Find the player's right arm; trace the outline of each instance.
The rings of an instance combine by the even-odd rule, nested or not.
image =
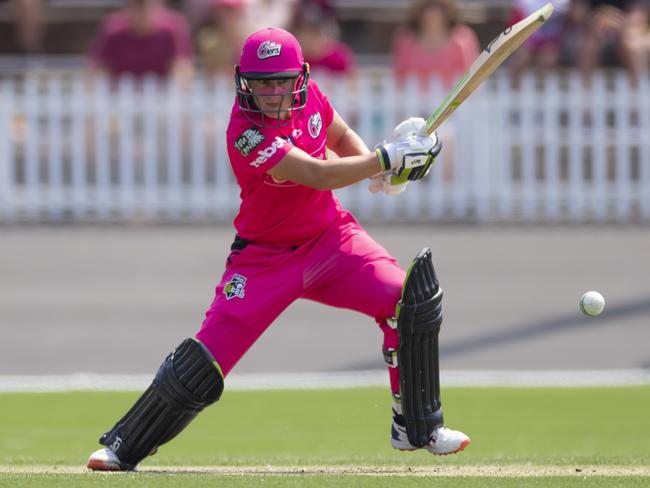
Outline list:
[[[408,119],[399,125],[393,133],[393,141],[379,145],[374,153],[322,160],[313,157],[293,146],[277,164],[266,172],[272,176],[288,180],[320,190],[335,189],[353,184],[366,178],[382,174],[388,174],[400,177],[403,181],[420,179],[425,176],[440,150],[441,146],[437,136],[419,135],[419,130],[424,124],[424,119]]]
[[[341,188],[355,183],[364,179],[380,173],[384,170],[377,154],[373,152],[368,154],[323,160],[315,158],[298,148],[294,147],[273,167],[267,173],[275,177],[289,180],[302,185],[321,190]]]

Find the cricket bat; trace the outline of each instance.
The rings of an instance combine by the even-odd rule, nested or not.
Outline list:
[[[554,9],[552,4],[548,3],[544,6],[526,18],[508,28],[491,41],[470,67],[466,74],[460,79],[445,99],[431,116],[426,120],[426,124],[421,131],[423,136],[425,132],[431,135],[469,96],[490,75],[525,41],[549,19]]]

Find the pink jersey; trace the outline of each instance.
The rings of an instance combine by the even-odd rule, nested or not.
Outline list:
[[[472,29],[464,25],[460,25],[454,28],[447,42],[435,49],[422,44],[411,31],[401,31],[396,34],[393,46],[393,67],[398,82],[402,83],[410,77],[416,77],[422,90],[427,89],[432,78],[437,78],[441,80],[444,87],[449,89],[465,73],[480,53],[478,38]]]
[[[323,191],[273,177],[267,173],[295,146],[316,158],[326,159],[326,130],[333,120],[333,109],[326,97],[322,93],[315,82],[309,81],[307,102],[303,110],[293,114],[291,122],[284,126],[276,128],[260,128],[249,121],[235,102],[227,132],[227,149],[231,165],[241,190],[240,197],[242,201],[239,212],[234,221],[235,228],[241,237],[256,243],[285,247],[301,245],[322,232],[340,215],[341,209],[340,203],[330,190]]]

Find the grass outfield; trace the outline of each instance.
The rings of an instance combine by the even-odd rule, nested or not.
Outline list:
[[[2,412],[0,447],[0,486],[95,486],[148,486],[164,482],[164,486],[247,486],[264,480],[265,486],[415,486],[425,476],[437,477],[436,486],[535,486],[648,486],[650,482],[650,422],[646,419],[650,398],[650,387],[610,388],[450,388],[443,391],[446,423],[471,435],[472,443],[462,454],[436,458],[425,452],[398,452],[389,447],[390,397],[384,388],[293,391],[225,391],[221,401],[204,412],[184,433],[142,464],[142,474],[111,474],[85,473],[83,466],[90,451],[98,447],[96,440],[134,402],[138,393],[108,393],[86,392],[35,394],[0,394]]]

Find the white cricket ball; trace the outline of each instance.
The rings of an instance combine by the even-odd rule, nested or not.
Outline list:
[[[603,295],[596,291],[588,291],[582,295],[580,299],[579,306],[580,310],[585,314],[591,316],[595,316],[600,314],[603,310],[605,305],[605,301]]]

